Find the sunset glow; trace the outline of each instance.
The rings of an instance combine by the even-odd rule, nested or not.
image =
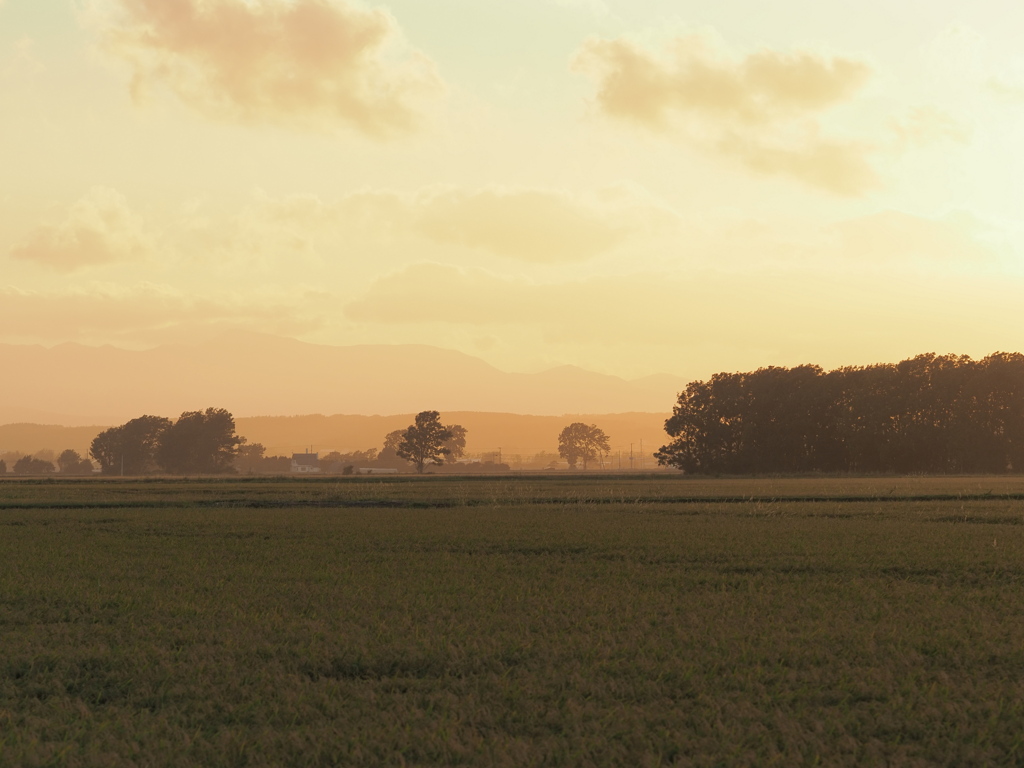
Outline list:
[[[826,367],[897,360],[922,352],[983,354],[1024,348],[1018,309],[1024,284],[1020,211],[1024,181],[1024,59],[1018,51],[1022,21],[997,2],[860,3],[628,0],[388,0],[0,0],[0,254],[0,343],[53,345],[68,342],[142,349],[243,330],[329,345],[426,344],[471,354],[510,372],[534,372],[569,364],[631,379],[658,373],[701,379],[717,371],[812,362]]]

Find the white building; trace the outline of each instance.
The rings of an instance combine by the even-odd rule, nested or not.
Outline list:
[[[299,454],[293,454],[291,464],[291,472],[305,474],[320,473],[319,459],[317,453],[303,453]]]

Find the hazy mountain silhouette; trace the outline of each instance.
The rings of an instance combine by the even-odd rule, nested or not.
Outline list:
[[[581,414],[545,416],[482,412],[441,411],[442,420],[447,424],[459,424],[467,428],[467,452],[473,455],[501,451],[504,458],[512,463],[517,455],[527,460],[538,452],[557,453],[558,435],[562,428],[574,421],[596,424],[610,436],[614,460],[617,452],[622,451],[624,466],[628,466],[628,454],[631,443],[638,458],[642,447],[648,457],[668,440],[663,426],[669,413]],[[413,421],[415,413],[394,415],[325,415],[242,417],[236,420],[237,432],[253,443],[263,443],[269,455],[285,455],[310,449],[323,454],[333,450],[345,452],[382,447],[384,436],[389,432],[409,426]],[[85,455],[93,438],[104,429],[114,425],[69,427],[28,424],[0,425],[0,452],[13,451],[32,453],[45,449],[57,452],[71,447]]]
[[[0,345],[0,369],[7,371],[0,423],[34,421],[68,425],[117,424],[142,414],[174,415],[212,405],[226,408],[237,416],[302,414],[383,414],[414,413],[424,409],[537,414],[651,412],[668,413],[685,381],[659,375],[633,382],[568,366],[534,374],[506,373],[469,354],[422,345],[325,346],[260,334],[234,333],[193,344],[176,344],[140,351],[66,343],[55,347]]]
[[[484,412],[441,411],[443,423],[463,425],[467,430],[467,452],[471,454],[501,451],[506,460],[517,454],[525,458],[541,451],[557,453],[559,431],[573,420],[596,424],[610,436],[613,451],[628,452],[631,442],[638,456],[642,443],[646,453],[651,454],[667,441],[664,426],[668,413],[579,414],[550,416]],[[271,454],[282,454],[309,449],[322,453],[331,450],[350,451],[382,446],[384,434],[408,426],[413,422],[414,413],[387,416],[364,416],[352,415],[242,418],[237,421],[238,433],[247,436],[250,441],[263,443]]]

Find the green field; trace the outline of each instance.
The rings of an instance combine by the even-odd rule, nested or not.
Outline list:
[[[489,765],[528,766],[1021,765],[1024,757],[1024,478],[695,480],[678,477],[559,477],[106,481],[5,481],[0,484],[0,766]]]

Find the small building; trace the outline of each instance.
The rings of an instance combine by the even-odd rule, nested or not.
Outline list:
[[[291,462],[291,473],[312,474],[321,472],[318,455],[317,453],[302,453],[300,454],[293,454]]]

